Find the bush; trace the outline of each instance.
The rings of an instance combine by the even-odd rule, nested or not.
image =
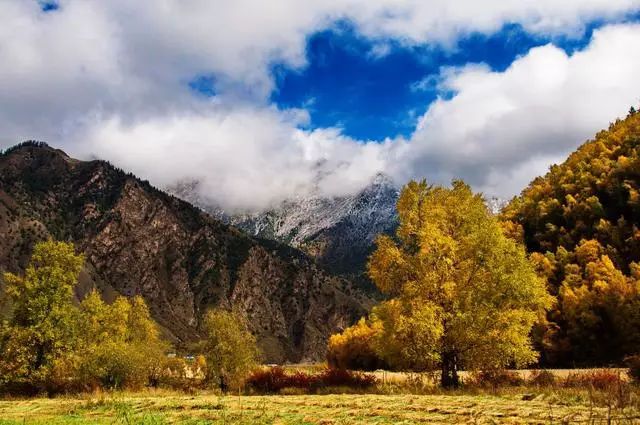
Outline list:
[[[374,375],[340,369],[330,369],[326,369],[326,370],[317,376],[317,381],[316,385],[324,387],[332,386],[333,387],[367,388],[375,385],[377,381]]]
[[[556,379],[555,375],[551,372],[547,370],[536,370],[531,372],[531,374],[528,379],[528,384],[541,387],[552,386],[555,384]]]
[[[520,386],[525,383],[524,379],[516,372],[500,369],[489,369],[487,370],[477,371],[472,374],[470,383],[473,385],[484,388],[496,388],[510,386]]]
[[[282,367],[274,367],[267,369],[259,369],[254,371],[247,379],[247,384],[256,391],[264,393],[271,393],[282,392],[282,390],[294,388],[309,391],[316,391],[319,389],[329,387],[345,387],[361,389],[370,387],[378,383],[374,375],[367,374],[345,370],[335,369],[328,369],[316,374],[311,374],[299,371],[288,374]]]
[[[629,369],[628,373],[630,378],[635,382],[640,383],[640,354],[636,354],[638,355],[631,356],[626,359],[626,362]]]
[[[283,368],[279,367],[273,367],[266,369],[255,369],[248,377],[246,383],[251,387],[260,392],[269,393],[277,392],[287,386],[286,383],[288,378]]]
[[[327,362],[329,366],[333,368],[370,371],[380,369],[388,369],[387,365],[375,351],[374,346],[374,342],[378,332],[374,327],[369,325],[365,319],[361,319],[358,323],[346,329],[340,334],[331,335],[328,345],[327,352]]]
[[[562,382],[562,386],[569,388],[591,388],[599,390],[607,390],[618,387],[624,383],[620,372],[608,370],[594,370],[589,372],[573,373],[569,374]]]

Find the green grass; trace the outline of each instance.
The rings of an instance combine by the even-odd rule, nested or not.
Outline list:
[[[0,401],[0,425],[35,424],[235,424],[408,424],[428,423],[435,424],[468,423],[488,424],[499,423],[608,423],[640,423],[638,411],[630,407],[609,409],[604,404],[594,407],[586,392],[540,392],[528,401],[523,399],[524,392],[514,391],[501,394],[476,394],[452,393],[428,395],[343,394],[323,395],[222,396],[214,394],[187,395],[169,392],[150,392],[48,399],[44,398]]]

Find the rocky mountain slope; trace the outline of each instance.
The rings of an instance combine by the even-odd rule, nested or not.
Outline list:
[[[389,177],[379,173],[367,188],[351,196],[330,198],[318,196],[313,196],[284,201],[279,207],[260,212],[228,214],[216,206],[202,201],[198,196],[197,183],[192,182],[175,186],[171,191],[177,196],[192,202],[223,221],[241,229],[254,236],[275,240],[301,250],[316,259],[319,265],[336,274],[363,281],[362,276],[367,258],[373,248],[377,234],[393,232],[397,222],[395,207],[399,192],[398,188]]]
[[[376,236],[381,233],[392,233],[397,225],[396,204],[399,194],[399,187],[390,177],[379,173],[366,188],[351,196],[329,198],[320,196],[303,197],[298,199],[287,200],[278,206],[265,211],[230,214],[199,196],[198,183],[193,181],[179,184],[169,189],[171,193],[196,205],[223,221],[241,229],[254,236],[278,241],[299,249],[316,259],[317,263],[334,274],[345,276],[368,289],[372,289],[364,275],[366,261],[373,249]],[[488,198],[487,205],[495,214],[505,205],[505,201],[498,198]]]
[[[6,151],[0,155],[0,269],[17,272],[24,269],[34,242],[48,237],[71,241],[87,256],[78,291],[85,292],[92,286],[98,287],[107,299],[118,293],[130,296],[140,294],[146,299],[154,317],[172,339],[178,342],[188,342],[197,338],[200,318],[209,306],[235,307],[245,315],[265,354],[266,361],[274,362],[318,359],[323,356],[327,337],[340,328],[350,324],[364,313],[367,301],[348,281],[327,275],[301,252],[275,242],[255,239],[213,218],[189,204],[165,193],[103,161],[84,162],[70,158],[65,153],[42,144],[29,142]]]

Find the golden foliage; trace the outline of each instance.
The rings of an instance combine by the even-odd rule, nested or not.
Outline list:
[[[341,333],[332,335],[329,340],[327,354],[327,361],[329,366],[341,369],[360,370],[370,371],[385,368],[385,364],[375,350],[375,344],[381,330],[380,322],[376,321],[369,323],[362,317],[356,324],[346,329]]]
[[[528,335],[541,310],[550,306],[551,300],[545,289],[544,281],[536,274],[522,247],[504,234],[498,221],[488,212],[481,196],[473,194],[469,187],[461,181],[454,181],[451,189],[413,181],[403,188],[397,205],[400,224],[395,238],[383,236],[378,239],[376,251],[372,254],[368,267],[370,277],[381,290],[393,298],[374,308],[372,319],[381,323],[377,347],[379,354],[392,366],[403,369],[422,370],[439,365],[443,370],[443,377],[461,365],[467,368],[500,367],[510,363],[525,364],[537,359]]]
[[[627,355],[640,352],[640,324],[637,265],[640,260],[640,235],[637,224],[640,217],[640,114],[632,113],[624,120],[618,120],[606,131],[599,132],[593,140],[584,144],[561,165],[552,166],[546,176],[535,179],[524,192],[504,209],[502,217],[507,227],[521,226],[527,248],[535,254],[536,268],[549,279],[550,289],[560,300],[549,316],[549,329],[540,345],[544,350],[544,361],[553,364],[604,364],[621,361]]]

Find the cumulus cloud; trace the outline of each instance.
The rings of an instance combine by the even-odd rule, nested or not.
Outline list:
[[[640,31],[637,26],[616,25],[600,30],[586,49],[570,57],[552,45],[534,49],[501,74],[479,65],[447,70],[436,80],[425,79],[457,94],[452,98],[439,100],[431,106],[410,138],[374,142],[353,140],[334,128],[303,130],[308,114],[303,110],[279,110],[268,103],[274,84],[271,67],[276,62],[295,68],[304,67],[307,36],[340,20],[348,20],[377,47],[371,54],[384,55],[388,40],[405,44],[439,43],[454,46],[458,36],[475,31],[491,33],[506,23],[519,23],[530,32],[577,35],[591,19],[615,19],[638,8],[634,0],[539,0],[535,2],[419,0],[339,0],[207,1],[60,0],[58,10],[45,14],[36,1],[8,0],[0,2],[0,144],[5,147],[23,139],[42,139],[84,158],[103,157],[162,186],[177,179],[200,178],[203,194],[231,208],[257,208],[288,197],[315,191],[326,195],[342,195],[360,188],[378,171],[386,171],[400,180],[421,175],[440,183],[459,175],[487,193],[510,194],[534,175],[637,101],[639,61],[637,48]],[[210,99],[192,94],[187,83],[197,76],[213,76],[216,96]]]
[[[549,164],[559,161],[580,144],[617,117],[624,116],[631,105],[637,104],[640,94],[640,51],[636,47],[640,41],[640,25],[617,25],[603,28],[595,33],[591,42],[584,50],[569,56],[562,50],[552,45],[534,48],[503,72],[493,72],[485,66],[476,65],[443,71],[442,90],[456,92],[453,98],[434,102],[420,121],[411,139],[412,153],[412,166],[408,167],[411,173],[421,170],[442,183],[454,177],[461,177],[473,183],[476,188],[492,194],[512,195],[518,192],[536,175],[544,173]]]

